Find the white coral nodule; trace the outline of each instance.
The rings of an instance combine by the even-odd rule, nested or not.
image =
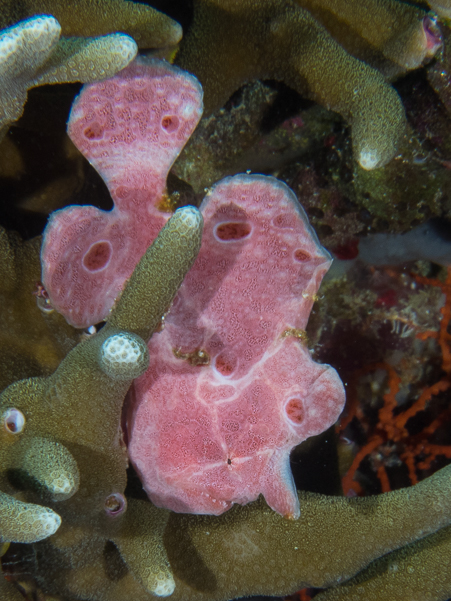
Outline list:
[[[139,336],[125,332],[109,336],[103,343],[100,350],[99,365],[103,372],[110,377],[114,379],[121,380],[133,379],[141,375],[147,370],[149,363],[149,355],[147,345]]]

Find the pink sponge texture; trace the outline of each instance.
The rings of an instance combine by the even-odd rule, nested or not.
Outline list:
[[[114,209],[108,212],[89,206],[71,206],[52,214],[44,233],[42,252],[42,280],[53,307],[64,315],[69,323],[80,328],[89,326],[106,318],[114,302],[137,263],[170,215],[158,210],[158,204],[164,196],[167,173],[199,121],[202,111],[202,90],[197,80],[185,72],[162,61],[139,59],[111,79],[84,86],[73,106],[68,125],[68,132],[73,142],[104,179],[114,202]]]
[[[151,500],[157,505],[181,512],[221,514],[234,503],[246,504],[262,493],[270,506],[282,515],[296,518],[299,514],[299,505],[289,465],[289,450],[308,437],[322,432],[336,421],[344,405],[344,389],[336,372],[328,366],[315,364],[299,335],[306,325],[315,294],[330,263],[330,256],[321,246],[294,194],[283,184],[271,177],[239,175],[222,181],[214,187],[201,206],[205,223],[202,247],[196,262],[184,281],[161,332],[154,335],[149,344],[150,368],[134,385],[130,395],[127,422],[130,457]]]

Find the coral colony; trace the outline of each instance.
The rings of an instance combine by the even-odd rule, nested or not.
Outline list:
[[[61,26],[53,16],[44,15],[32,17],[0,32],[0,46],[3,55],[0,61],[0,71],[2,79],[2,88],[0,92],[0,138],[5,135],[11,122],[18,119],[22,115],[29,88],[50,83],[59,83],[79,81],[87,82],[97,80],[106,75],[112,75],[124,67],[136,56],[137,46],[133,39],[126,35],[114,33],[110,35],[91,39],[79,38],[60,38]]]
[[[177,210],[146,253],[104,328],[95,336],[76,346],[67,356],[52,376],[19,381],[6,389],[0,397],[0,409],[4,424],[1,434],[0,457],[1,461],[2,517],[16,533],[8,536],[2,528],[2,540],[30,542],[42,539],[59,528],[55,550],[61,545],[65,558],[77,562],[75,558],[87,537],[91,542],[93,552],[115,534],[120,538],[124,533],[114,522],[126,512],[127,502],[124,495],[127,461],[119,431],[123,400],[132,380],[148,368],[149,356],[145,342],[159,325],[162,315],[170,304],[184,276],[199,250],[202,228],[202,216],[193,206]],[[156,594],[168,594],[173,588],[173,581],[168,570],[166,555],[159,540],[152,545],[153,560],[146,581],[147,590]],[[57,515],[45,507],[21,503],[5,492],[15,491],[8,481],[8,472],[18,468],[25,471],[35,483],[35,497],[57,505]],[[57,575],[51,577],[54,586],[60,587],[65,574],[62,568]],[[156,534],[166,519],[164,515],[151,520]],[[77,568],[83,572],[89,553]],[[140,512],[142,516],[152,511],[150,504]],[[125,554],[130,554],[130,543],[124,541]],[[82,414],[86,426],[80,429],[78,421]],[[88,530],[80,537],[76,534],[79,528]],[[137,305],[137,292],[143,302]],[[130,526],[124,524],[125,533]]]
[[[347,0],[298,0],[288,3],[281,0],[262,0],[256,11],[253,0],[195,0],[193,25],[182,41],[177,63],[198,77],[205,91],[205,105],[208,110],[219,107],[246,82],[256,79],[273,79],[284,82],[293,89],[342,115],[351,126],[355,157],[363,168],[372,169],[382,166],[392,159],[405,130],[405,116],[400,98],[380,72],[393,76],[417,67],[427,58],[434,56],[440,46],[440,36],[433,20],[422,10],[409,4],[390,0],[383,2],[351,2]],[[230,46],[231,53],[223,51]]]
[[[10,0],[1,0],[0,71],[6,84],[0,92],[0,135],[20,114],[30,86],[65,81],[99,79],[99,70],[114,77],[85,85],[74,103],[67,127],[70,138],[105,181],[115,206],[110,212],[87,206],[70,206],[52,214],[42,238],[42,280],[37,293],[47,312],[34,314],[49,330],[57,322],[47,310],[55,309],[80,330],[104,320],[101,330],[90,329],[78,345],[73,332],[65,334],[65,359],[45,373],[31,360],[24,365],[5,349],[6,386],[0,395],[0,550],[7,579],[0,578],[0,598],[9,601],[36,598],[70,601],[149,601],[156,596],[168,596],[175,601],[222,601],[242,596],[291,594],[305,586],[329,588],[317,600],[421,598],[443,601],[451,594],[446,558],[451,554],[451,466],[445,467],[415,486],[368,498],[331,497],[296,491],[289,463],[291,449],[336,423],[345,403],[344,386],[333,367],[313,362],[304,332],[321,282],[331,263],[292,190],[272,176],[241,174],[221,180],[208,191],[199,209],[185,205],[171,214],[165,193],[167,174],[202,115],[202,88],[194,76],[161,60],[140,58],[128,64],[137,50],[131,39],[110,29],[118,19],[141,46],[171,47],[180,40],[180,26],[155,10],[130,2],[77,0],[80,17],[58,0],[26,0],[16,12]],[[365,170],[382,166],[392,158],[405,128],[401,100],[385,78],[415,67],[438,50],[441,38],[434,21],[423,9],[396,1],[332,2],[325,0],[263,0],[257,11],[252,2],[194,0],[194,21],[176,60],[197,74],[205,87],[208,109],[221,104],[246,81],[274,76],[339,113],[351,124],[355,157]],[[347,491],[359,492],[355,470],[380,442],[395,438],[412,477],[417,477],[405,425],[409,416],[423,408],[437,390],[430,387],[409,411],[396,417],[397,376],[392,368],[382,426],[357,455],[349,473]],[[37,260],[38,245],[23,245],[0,230],[2,295],[18,304],[14,278],[28,278],[23,290],[31,289],[33,277],[24,264]],[[435,284],[448,295],[439,336],[445,374],[437,389],[449,390],[449,281]],[[126,477],[130,459],[150,500]],[[384,464],[380,469],[384,491],[391,488]],[[441,450],[431,443],[425,462],[433,460]],[[53,366],[62,352],[59,340],[58,352],[41,362]],[[94,23],[99,4],[105,8],[103,24]],[[441,0],[434,8],[448,15],[450,3]],[[337,13],[350,30],[335,27]],[[349,32],[358,40],[348,53]],[[430,444],[427,430],[418,445]]]

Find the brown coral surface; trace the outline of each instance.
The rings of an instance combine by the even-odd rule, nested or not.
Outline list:
[[[48,14],[54,16],[61,24],[63,36],[71,36],[94,37],[116,32],[122,32],[131,36],[142,48],[155,48],[163,46],[172,46],[178,43],[182,33],[180,25],[160,12],[149,6],[136,2],[121,0],[76,0],[69,3],[64,0],[26,0],[19,3],[12,0],[0,0],[0,28],[7,27],[19,21],[37,14]]]
[[[297,1],[266,0],[257,4],[251,0],[195,0],[193,24],[182,41],[177,61],[180,66],[192,72],[200,79],[205,91],[204,101],[207,111],[219,107],[243,84],[254,79],[280,79],[301,93],[342,115],[351,124],[355,157],[365,170],[380,167],[392,159],[405,129],[405,118],[400,98],[375,66],[387,73],[393,74],[417,67],[439,47],[439,38],[424,11],[397,1],[368,0],[353,3],[337,0]]]

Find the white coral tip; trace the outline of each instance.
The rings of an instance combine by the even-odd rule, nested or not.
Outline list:
[[[109,376],[114,379],[122,380],[133,379],[141,375],[147,370],[149,363],[149,356],[147,346],[139,336],[126,332],[109,336],[103,343],[100,350],[100,358],[99,363],[102,370]]]

